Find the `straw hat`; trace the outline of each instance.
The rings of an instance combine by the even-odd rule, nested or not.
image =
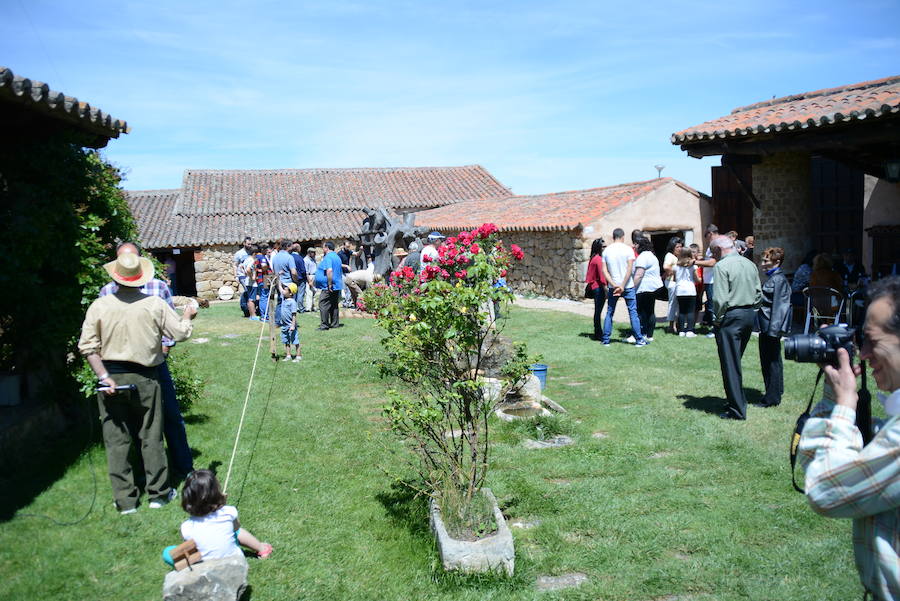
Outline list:
[[[116,260],[105,264],[104,268],[115,282],[122,286],[139,288],[153,278],[154,269],[150,260],[139,256],[130,252],[125,252],[118,256]]]
[[[394,250],[394,256],[399,257],[407,256],[409,252],[401,247]]]

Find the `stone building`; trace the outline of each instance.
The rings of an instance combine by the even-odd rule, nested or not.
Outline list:
[[[416,224],[453,234],[490,222],[497,225],[506,244],[518,244],[525,253],[525,259],[510,270],[508,280],[514,291],[560,298],[582,298],[591,244],[595,238],[602,237],[609,244],[612,240],[612,230],[622,228],[628,237],[633,229],[640,229],[650,234],[657,254],[662,257],[670,237],[678,235],[689,242],[702,239],[702,231],[709,219],[709,198],[672,177],[591,189],[529,196],[511,196],[501,199],[466,202],[416,213]]]
[[[755,235],[758,250],[777,245],[786,249],[785,269],[792,273],[809,250],[838,254],[848,248],[856,251],[868,273],[877,277],[895,272],[900,261],[900,111],[900,75],[889,78],[793,95],[737,108],[728,115],[675,133],[670,140],[694,157],[721,155],[721,166],[712,168],[713,221],[721,228]]]
[[[360,232],[364,215],[362,208],[383,207],[395,215],[473,200],[497,199],[509,196],[510,192],[482,167],[474,166],[342,169],[226,170],[186,170],[180,189],[132,191],[126,194],[139,227],[142,245],[162,261],[173,257],[176,267],[176,287],[181,294],[213,299],[224,284],[238,290],[231,258],[246,235],[257,241],[269,241],[284,238],[299,241],[305,246],[318,245],[325,240],[339,241]]]

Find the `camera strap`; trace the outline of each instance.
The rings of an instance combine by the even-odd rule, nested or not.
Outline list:
[[[863,446],[867,446],[874,436],[873,433],[871,411],[871,394],[868,389],[866,377],[866,367],[865,362],[860,362],[861,370],[861,388],[858,393],[858,400],[856,412],[856,423],[857,427],[860,431],[863,441]]]
[[[802,432],[809,417],[816,391],[820,382],[824,372],[821,368],[819,371],[805,411],[798,417],[791,440],[789,455],[792,479],[792,484],[795,490],[804,495],[806,491],[796,483],[795,470],[798,448]]]

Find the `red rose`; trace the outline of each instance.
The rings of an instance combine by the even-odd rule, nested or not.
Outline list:
[[[470,253],[474,255],[479,253],[480,252],[480,248],[477,243],[473,243],[470,247]]]

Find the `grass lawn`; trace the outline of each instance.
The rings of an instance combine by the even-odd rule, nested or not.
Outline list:
[[[786,363],[785,401],[776,409],[749,408],[748,422],[722,421],[716,417],[723,393],[713,339],[685,339],[659,333],[647,349],[615,343],[606,348],[582,335],[591,330],[590,319],[570,314],[512,308],[505,334],[526,343],[550,365],[547,394],[570,411],[550,426],[575,438],[573,447],[532,450],[521,447],[527,428],[496,424],[492,469],[487,479],[509,517],[541,522],[530,530],[516,529],[516,574],[511,578],[464,578],[443,574],[428,527],[424,503],[393,487],[379,468],[392,461],[390,439],[378,414],[389,383],[379,380],[373,360],[379,356],[381,333],[370,319],[347,319],[342,329],[319,333],[317,315],[301,315],[302,364],[271,364],[265,340],[229,490],[229,502],[237,505],[243,525],[276,548],[271,559],[251,562],[252,600],[584,599],[665,601],[749,599],[844,600],[862,597],[851,553],[850,522],[819,518],[790,486],[786,443],[815,378],[813,366]],[[118,516],[113,507],[102,444],[78,458],[20,511],[68,519],[80,517],[92,502],[91,459],[98,477],[97,505],[79,525],[63,527],[38,518],[19,517],[0,523],[0,599],[159,599],[166,567],[158,557],[163,546],[179,543],[178,526],[186,516],[177,503],[155,511],[143,505],[136,515]],[[207,382],[205,397],[186,419],[197,467],[217,466],[224,479],[259,333],[259,323],[238,319],[235,303],[200,312],[193,337],[208,342],[180,344],[194,356]],[[537,577],[581,571],[589,580],[574,590],[536,592]],[[752,400],[762,395],[755,338],[744,358],[745,384]]]

